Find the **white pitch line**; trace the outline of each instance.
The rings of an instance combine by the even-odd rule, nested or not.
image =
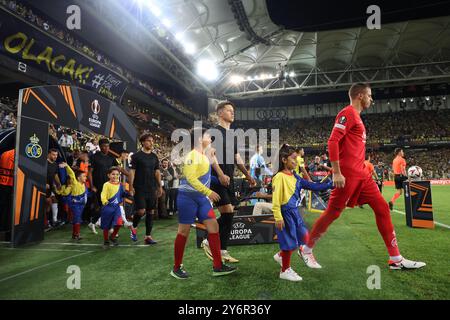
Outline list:
[[[28,251],[26,250],[38,251],[57,252],[87,252],[86,250],[70,249],[72,250],[66,249],[54,249],[50,248],[46,249],[40,248],[12,248],[6,247],[4,248],[0,248],[0,249],[11,250],[15,251],[16,250],[23,250]]]
[[[434,221],[435,224],[442,227],[449,229],[450,229],[450,226],[436,221]],[[393,211],[403,215],[406,215],[406,213],[395,209],[391,210]]]
[[[59,260],[43,265],[36,267],[20,273],[1,279],[0,278],[0,283],[6,281],[23,275],[34,271],[40,269],[47,267],[51,265],[55,264],[74,258],[94,252],[92,251],[86,251],[86,252],[75,255],[65,258]]]
[[[44,243],[40,243],[40,245],[57,245],[76,246],[86,246],[103,247],[103,244],[98,244],[80,243],[58,243],[42,242]],[[123,247],[148,247],[151,245],[141,245],[125,244],[120,244],[116,247],[118,248]]]
[[[74,246],[82,246],[99,247],[103,247],[103,244],[82,243],[67,243],[43,242],[36,245],[55,245]],[[119,243],[118,248],[123,247],[148,247],[152,245],[147,245],[141,244],[143,245],[133,244],[120,244]],[[0,244],[10,244],[10,242],[0,242]],[[161,242],[157,242],[159,243],[163,243],[162,240]]]

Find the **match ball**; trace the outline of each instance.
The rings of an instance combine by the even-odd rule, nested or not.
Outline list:
[[[418,166],[411,166],[408,170],[408,177],[410,177],[412,179],[418,179],[422,177],[422,169]]]

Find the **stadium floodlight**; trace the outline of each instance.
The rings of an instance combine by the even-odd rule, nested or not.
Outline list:
[[[446,100],[446,96],[444,96],[443,95],[442,100]]]
[[[410,99],[411,104],[414,100],[413,98],[410,98]]]
[[[175,35],[175,39],[181,42],[184,40],[184,33],[182,32],[177,32]]]
[[[274,75],[273,74],[269,74],[268,77],[270,78],[274,78]]]
[[[429,101],[430,99],[429,95],[428,97],[427,95],[425,98],[426,101]]]
[[[264,80],[268,78],[267,75],[263,73],[263,74],[260,75],[260,79]]]
[[[234,75],[230,77],[231,84],[232,83],[236,85],[239,84],[244,81],[244,78],[242,76],[236,75]]]
[[[251,76],[247,76],[247,81],[252,81],[253,79]]]
[[[139,8],[140,9],[141,9],[143,5],[144,1],[145,0],[135,0],[133,1]]]
[[[406,103],[406,98],[402,98],[401,101],[404,103]]]
[[[147,1],[146,3],[148,7],[154,16],[159,17],[160,17],[162,12],[161,11],[158,6],[157,6],[153,3],[151,1]]]
[[[260,78],[257,74],[254,78],[254,80],[259,80]]]
[[[191,55],[196,53],[196,48],[194,44],[188,42],[184,44],[184,48],[186,53]]]
[[[219,75],[219,72],[216,65],[214,61],[206,59],[203,59],[198,61],[197,66],[197,74],[205,79],[209,81],[213,81],[217,79]]]
[[[295,78],[295,73],[296,72],[292,71],[289,73],[289,77],[293,78],[294,76]]]
[[[172,26],[172,22],[168,19],[167,18],[163,18],[162,20],[162,24],[167,28],[170,28]]]

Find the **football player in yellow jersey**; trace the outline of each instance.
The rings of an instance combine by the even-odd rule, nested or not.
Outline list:
[[[312,181],[310,177],[305,168],[304,159],[304,157],[305,153],[303,148],[298,147],[296,150],[297,156],[296,160],[297,164],[295,168],[295,172],[300,176],[305,179],[309,181]]]
[[[307,227],[306,227],[298,209],[301,200],[300,193],[302,189],[318,191],[324,190],[332,188],[332,182],[326,183],[313,183],[299,177],[294,171],[297,165],[296,159],[298,155],[293,147],[285,144],[280,148],[279,155],[279,165],[280,169],[277,174],[273,177],[272,183],[273,195],[273,212],[275,220],[276,231],[280,247],[280,251],[274,255],[274,260],[281,265],[280,278],[291,281],[301,281],[302,279],[290,266],[290,260],[293,251],[298,249],[308,241],[309,235]],[[309,267],[320,268],[320,265],[313,261],[304,261]],[[298,254],[302,257],[300,249]]]
[[[213,151],[209,147],[211,143],[211,137],[205,128],[196,128],[191,131],[191,151],[187,154],[183,168],[183,174],[185,177],[180,182],[177,200],[177,205],[179,213],[178,217],[179,221],[178,231],[174,245],[174,265],[170,274],[177,279],[186,279],[190,276],[184,269],[182,263],[186,242],[189,235],[190,227],[194,223],[196,218],[205,225],[208,232],[208,240],[213,260],[213,276],[217,276],[226,275],[235,272],[237,268],[223,264],[220,247],[219,227],[216,218],[211,202],[216,202],[220,200],[220,196],[215,192],[210,189],[211,177],[211,161],[217,161],[213,155]]]

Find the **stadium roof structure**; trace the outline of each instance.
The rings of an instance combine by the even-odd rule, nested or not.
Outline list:
[[[450,16],[395,22],[384,24],[384,21],[397,21],[413,15],[405,15],[403,11],[384,19],[380,30],[369,30],[366,25],[366,21],[370,14],[366,14],[365,7],[361,8],[360,15],[363,19],[359,26],[344,29],[324,30],[343,25],[338,23],[341,17],[334,16],[335,22],[328,25],[302,26],[296,29],[318,29],[318,31],[305,31],[289,30],[273,22],[268,7],[284,6],[287,1],[235,0],[200,0],[192,1],[168,0],[164,4],[177,18],[177,26],[182,29],[186,37],[198,47],[198,52],[194,55],[195,60],[210,59],[216,62],[220,69],[220,77],[215,83],[214,89],[217,94],[235,98],[278,94],[295,93],[340,87],[356,81],[368,81],[372,83],[389,84],[436,80],[445,81],[450,79]],[[420,9],[410,4],[407,8],[420,15]],[[302,2],[297,8],[307,12],[306,4]],[[334,8],[329,7],[325,10],[329,16]],[[435,10],[434,15],[441,15],[446,13]],[[318,18],[324,18],[320,11],[316,11]],[[299,19],[306,18],[303,12],[303,17],[299,14]],[[325,9],[327,4],[321,1]],[[358,25],[359,19],[352,25]],[[338,3],[345,6],[345,1]]]
[[[367,81],[379,86],[388,86],[450,81],[450,1],[420,0],[377,1],[382,11],[381,30],[369,30],[365,23],[370,14],[366,14],[367,1],[363,1],[355,8],[355,2],[345,0],[339,1],[340,11],[336,7],[336,1],[326,0],[315,3],[311,1],[265,0],[78,0],[42,1],[23,0],[36,7],[49,3],[44,11],[64,24],[66,16],[59,13],[65,4],[78,4],[82,6],[84,23],[89,25],[77,33],[82,37],[104,49],[119,61],[133,70],[179,84],[189,92],[204,90],[211,96],[237,99],[336,90],[357,81]],[[145,29],[152,23],[135,20],[126,7],[134,4],[152,10],[156,7],[158,11],[151,19],[158,20],[181,46],[191,46],[186,55],[193,65],[205,61],[211,62],[204,65],[206,75],[211,75],[216,67],[218,76],[209,82],[203,79],[165,47],[163,39]],[[350,13],[345,17],[345,9]]]

